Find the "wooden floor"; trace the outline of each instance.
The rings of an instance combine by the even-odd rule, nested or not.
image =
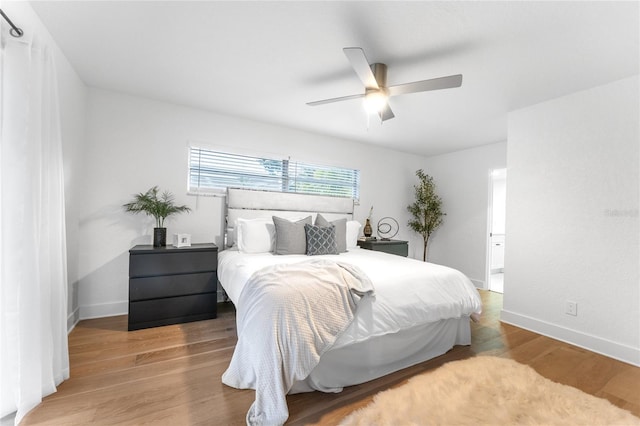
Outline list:
[[[81,321],[69,335],[71,378],[60,385],[58,392],[48,397],[23,420],[23,425],[153,424],[170,425],[244,425],[245,413],[255,397],[252,390],[237,390],[222,385],[221,376],[229,363],[236,340],[234,311],[230,304],[221,304],[218,319],[212,320],[127,332],[127,317],[123,316]],[[507,357],[532,366],[541,374],[555,381],[576,387],[586,392],[604,398],[640,417],[640,369],[612,359],[499,322],[499,313],[502,306],[502,294],[481,291],[484,304],[484,313],[481,322],[473,325],[471,346],[456,347],[443,356],[371,382],[347,388],[340,394],[325,394],[318,392],[288,396],[290,415],[289,424],[327,425],[336,423],[354,409],[365,406],[375,393],[403,383],[408,378],[449,361],[485,354]]]

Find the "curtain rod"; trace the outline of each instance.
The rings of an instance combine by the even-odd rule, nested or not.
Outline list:
[[[0,9],[0,13],[2,16],[9,24],[11,26],[10,33],[13,37],[19,38],[20,37],[24,34],[23,30],[17,27],[2,10],[3,9]]]

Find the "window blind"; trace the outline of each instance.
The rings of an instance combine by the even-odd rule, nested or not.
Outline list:
[[[359,185],[360,175],[359,170],[291,161],[234,154],[193,147],[189,148],[189,191],[198,193],[209,192],[220,192],[229,187],[234,187],[287,192],[324,195],[351,198],[357,201],[359,197]]]

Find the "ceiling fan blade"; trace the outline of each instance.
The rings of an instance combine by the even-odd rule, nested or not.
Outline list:
[[[379,87],[374,74],[371,69],[370,65],[364,53],[363,49],[356,47],[351,47],[349,48],[344,48],[343,51],[351,64],[354,70],[364,85],[368,89],[378,89]]]
[[[411,93],[459,87],[462,85],[462,74],[437,78],[392,86],[388,88],[389,96],[394,96]]]
[[[361,98],[362,98],[366,95],[363,94],[355,94],[357,95],[352,95],[341,97],[322,100],[318,101],[308,102],[307,105],[312,106],[324,105],[325,104],[337,102],[354,99]]]
[[[395,116],[390,107],[388,103],[386,103],[385,107],[379,114],[381,121],[385,122],[384,121],[394,118]]]

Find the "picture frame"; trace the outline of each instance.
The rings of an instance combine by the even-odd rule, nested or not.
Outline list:
[[[178,248],[183,247],[190,247],[191,245],[191,235],[189,234],[183,234],[179,233],[181,234],[173,234],[173,246]]]

